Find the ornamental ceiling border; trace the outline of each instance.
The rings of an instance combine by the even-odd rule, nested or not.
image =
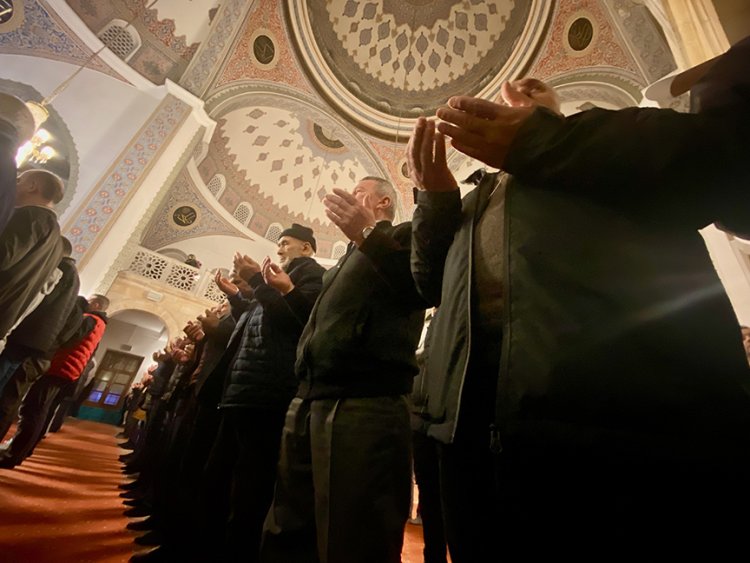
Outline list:
[[[325,104],[305,94],[281,84],[255,80],[251,82],[235,82],[207,99],[205,103],[205,109],[209,116],[215,120],[236,109],[256,105],[259,100],[268,103],[273,107],[290,110],[298,110],[300,105],[307,107],[319,117],[327,119],[330,123],[318,123],[323,126],[332,126],[339,134],[338,136],[355,158],[369,168],[368,164],[375,166],[377,174],[385,178],[390,177],[388,170],[377,154],[349,123]]]
[[[226,0],[221,4],[210,29],[209,35],[202,42],[179,81],[180,85],[198,97],[204,96],[222,67],[224,60],[234,44],[238,34],[244,27],[245,18],[257,0]]]
[[[362,130],[377,137],[388,140],[403,139],[402,131],[411,131],[418,116],[433,112],[435,108],[413,107],[396,115],[377,109],[359,98],[336,75],[329,66],[317,42],[309,39],[316,36],[307,8],[308,0],[289,0],[283,5],[292,44],[308,77],[322,97],[348,121]],[[494,98],[503,82],[521,75],[532,63],[544,42],[544,35],[551,21],[556,3],[550,0],[523,0],[531,2],[527,19],[522,32],[515,42],[508,59],[498,72],[476,91],[471,91],[472,95],[488,99]],[[388,107],[387,100],[382,100],[382,107]],[[470,92],[453,92],[457,94]]]
[[[626,70],[614,67],[587,67],[566,72],[547,78],[546,82],[557,90],[563,101],[567,101],[573,88],[579,88],[585,86],[590,89],[592,88],[603,96],[598,99],[612,103],[621,107],[637,106],[642,99],[642,88],[646,86],[643,78]]]
[[[664,34],[664,30],[649,6],[643,5],[642,0],[605,0],[603,3],[627,47],[647,82],[650,83],[668,74],[677,68],[676,59]]]
[[[141,237],[140,245],[150,250],[156,251],[174,243],[205,236],[221,235],[250,240],[248,236],[240,231],[236,226],[231,224],[217,213],[214,208],[214,203],[208,201],[200,191],[187,167],[183,168],[171,185],[166,197],[159,204],[158,208],[151,218]],[[194,207],[198,213],[198,218],[193,224],[187,227],[177,227],[172,220],[171,211],[176,206],[188,205]]]
[[[48,3],[41,0],[24,1],[23,21],[15,28],[7,31],[0,28],[0,54],[8,54],[38,57],[79,66],[87,61],[86,69],[100,72],[121,81],[128,82],[98,57],[89,60],[93,52],[71,29],[64,20]]]

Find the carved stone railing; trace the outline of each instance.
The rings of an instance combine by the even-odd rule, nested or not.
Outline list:
[[[207,269],[197,268],[139,246],[135,252],[126,269],[148,279],[161,282],[171,287],[217,303],[221,303],[227,298],[214,282],[213,273]]]

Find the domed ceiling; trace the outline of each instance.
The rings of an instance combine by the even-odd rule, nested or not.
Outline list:
[[[459,92],[474,95],[483,94],[497,87],[501,81],[519,73],[534,54],[553,6],[553,2],[530,0],[391,0],[372,1],[360,0],[292,0],[287,6],[290,33],[310,78],[327,100],[363,129],[385,136],[397,136],[401,120],[431,113],[449,97]]]
[[[275,223],[287,227],[293,222],[308,224],[314,229],[322,248],[330,248],[342,235],[325,215],[322,198],[335,187],[350,190],[360,178],[369,175],[386,175],[385,171],[370,148],[336,116],[314,101],[288,88],[268,84],[249,91],[229,91],[224,93],[225,99],[211,100],[211,114],[218,124],[208,154],[199,169],[207,185],[215,174],[222,174],[226,181],[226,187],[218,201],[232,214],[240,204],[247,203],[253,208],[247,227],[261,236],[265,236],[270,225]]]
[[[343,234],[325,217],[321,198],[334,187],[350,189],[361,176],[376,175],[392,179],[401,197],[401,220],[411,216],[411,185],[404,168],[404,146],[417,116],[430,115],[450,96],[463,93],[493,99],[503,81],[530,74],[557,87],[567,111],[579,111],[593,105],[620,107],[639,104],[641,88],[676,67],[663,31],[644,0],[284,0],[113,0],[109,2],[66,0],[67,6],[97,35],[115,22],[130,22],[129,31],[137,32],[140,42],[120,57],[156,85],[171,79],[205,102],[205,109],[217,125],[210,143],[203,144],[194,156],[205,188],[196,177],[173,188],[176,198],[153,225],[171,226],[173,207],[195,203],[185,195],[191,185],[201,197],[212,193],[194,228],[178,227],[169,236],[146,237],[153,242],[208,235],[220,227],[247,236],[247,230],[274,241],[280,227],[297,221],[315,228],[321,258],[334,258],[345,243]],[[89,62],[90,52],[46,0],[28,0],[15,28],[0,31],[0,51],[89,64],[90,69],[120,77],[97,58]],[[459,178],[464,178],[479,164],[449,150],[449,164]],[[223,220],[208,221],[209,207]]]

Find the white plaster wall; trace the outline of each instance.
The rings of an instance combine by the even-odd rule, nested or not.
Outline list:
[[[128,323],[118,321],[116,315],[109,320],[106,331],[95,356],[99,366],[107,350],[108,349],[138,355],[144,358],[135,381],[139,380],[141,375],[152,362],[151,355],[156,351],[164,347],[167,342],[167,334],[165,329],[160,333],[153,331]],[[129,350],[123,350],[122,345],[128,345],[133,347]]]
[[[153,112],[163,95],[159,90],[142,91],[129,84],[96,71],[84,69],[51,104],[65,122],[74,140],[79,159],[79,177],[74,197],[61,218],[62,224],[76,208]],[[77,69],[75,65],[41,58],[18,55],[0,55],[0,77],[31,85],[44,96],[48,95]]]

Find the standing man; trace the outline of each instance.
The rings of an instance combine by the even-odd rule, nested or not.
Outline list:
[[[746,481],[750,460],[750,376],[736,332],[736,319],[697,229],[715,221],[738,227],[748,224],[747,154],[749,41],[728,53],[742,70],[732,76],[721,62],[704,78],[719,98],[702,98],[702,111],[697,116],[650,108],[629,108],[618,111],[595,109],[565,118],[535,104],[533,97],[503,86],[510,107],[466,97],[454,98],[438,112],[440,133],[451,137],[455,148],[513,175],[506,186],[503,251],[503,347],[494,408],[492,444],[497,455],[504,548],[511,553],[524,549],[562,553],[606,548],[693,550],[700,547],[721,548],[739,543],[748,522],[743,512],[748,500]],[[426,182],[434,170],[444,168],[442,137],[431,138],[431,128],[421,121],[414,136],[415,180]]]
[[[424,318],[424,303],[417,293],[409,270],[411,224],[391,225],[395,216],[396,194],[391,184],[382,178],[366,177],[359,182],[351,194],[337,188],[324,199],[328,216],[351,241],[347,254],[325,275],[323,289],[301,337],[297,353],[296,373],[303,382],[286,415],[274,501],[266,521],[261,557],[262,562],[312,562],[331,563],[368,562],[388,563],[400,561],[404,529],[409,513],[411,485],[411,434],[407,396],[418,368],[414,357]]]
[[[446,534],[452,559],[456,563],[479,560],[496,546],[495,534],[500,525],[495,473],[495,456],[490,447],[497,379],[500,369],[505,280],[503,257],[506,175],[477,172],[467,180],[477,184],[462,200],[457,183],[446,165],[444,140],[435,138],[434,123],[421,119],[409,144],[409,162],[411,177],[418,189],[413,224],[413,272],[420,293],[441,309],[430,325],[430,352],[426,359],[427,434],[437,440],[439,449],[441,497],[445,516]],[[510,88],[555,112],[559,112],[559,102],[554,90],[534,78],[511,83]],[[482,499],[483,519],[474,518],[478,499]]]
[[[0,458],[0,468],[12,468],[22,463],[24,459],[30,455],[38,442],[46,431],[45,422],[49,422],[47,416],[58,393],[66,386],[75,384],[95,351],[105,332],[107,320],[106,310],[109,305],[109,298],[96,294],[88,299],[89,306],[84,318],[87,330],[80,340],[58,350],[52,359],[47,373],[34,383],[23,400],[20,410],[20,420],[15,434]]]
[[[0,348],[4,347],[5,338],[20,319],[43,299],[39,292],[52,277],[63,255],[63,249],[58,222],[53,207],[62,200],[64,187],[59,177],[45,170],[29,170],[18,176],[15,202],[16,208],[4,231],[0,233],[0,318]],[[0,389],[24,359],[4,351],[0,356]],[[48,292],[53,288],[53,283]]]
[[[312,229],[298,224],[281,232],[277,245],[281,266],[275,265],[267,257],[261,265],[248,256],[236,255],[233,269],[239,279],[250,286],[251,299],[244,298],[239,287],[217,275],[218,285],[227,295],[237,322],[224,354],[225,360],[230,360],[220,404],[221,424],[204,473],[204,499],[208,500],[206,512],[207,524],[202,530],[207,548],[205,557],[215,556],[216,547],[221,545],[219,556],[231,561],[257,561],[263,523],[272,499],[281,435],[287,409],[297,390],[298,382],[294,372],[295,353],[300,336],[322,286],[323,268],[313,258],[317,246]]]

